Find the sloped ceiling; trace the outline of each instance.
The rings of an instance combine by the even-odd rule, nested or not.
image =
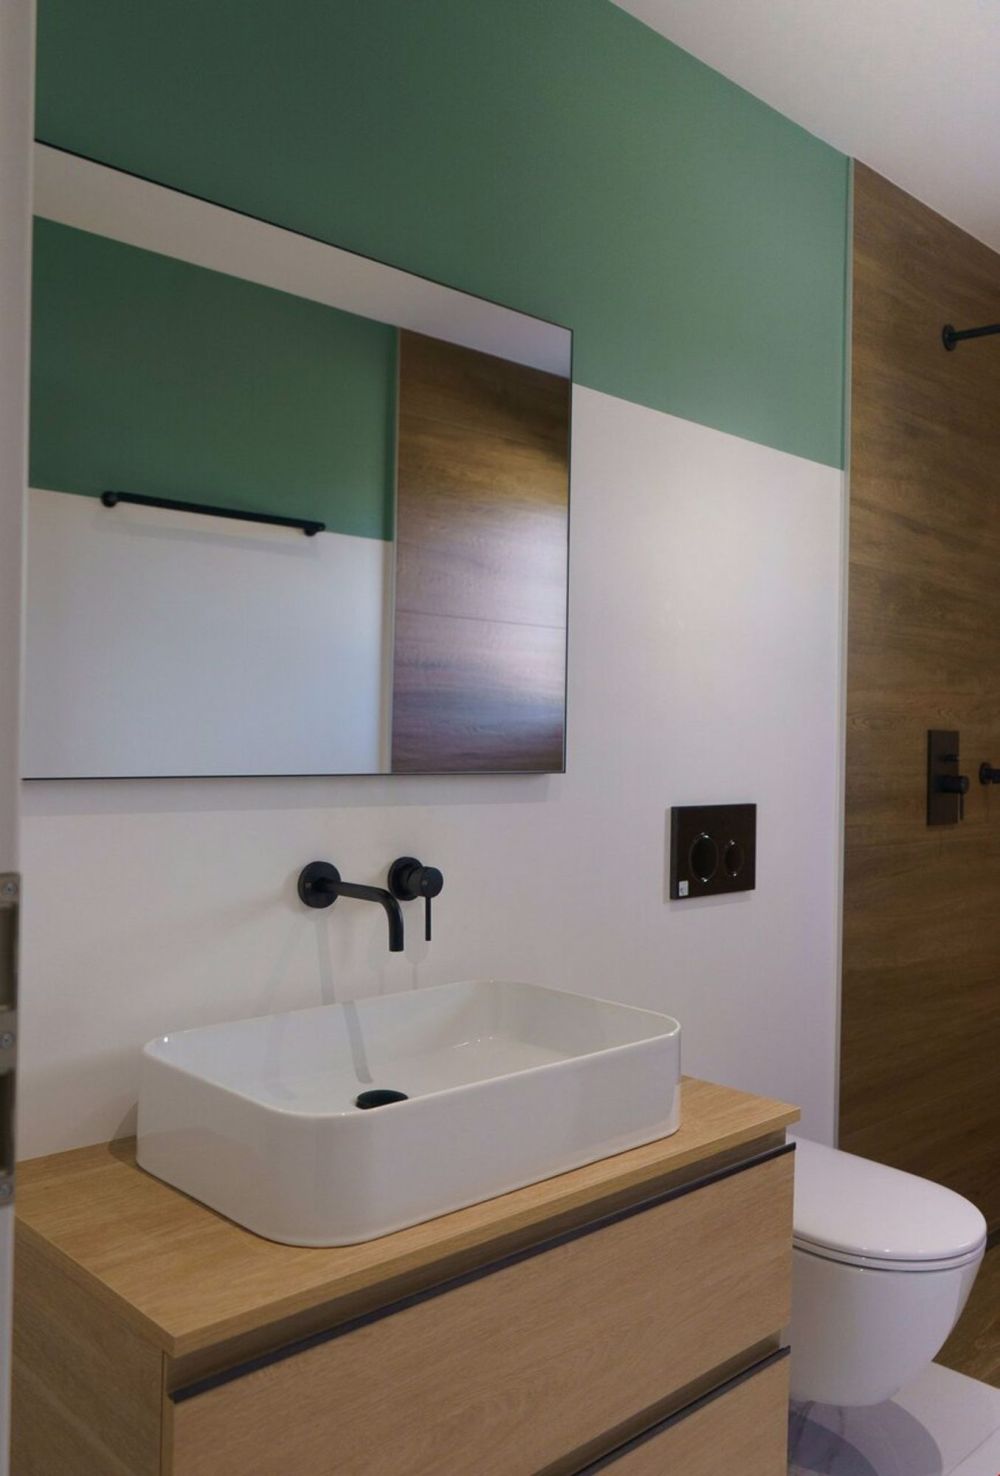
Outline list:
[[[1000,0],[615,0],[624,9],[816,135],[866,163],[980,239],[1000,251]]]

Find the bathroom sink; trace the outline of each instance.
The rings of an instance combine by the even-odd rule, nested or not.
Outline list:
[[[533,985],[474,980],[168,1034],[149,1043],[142,1052],[137,1159],[143,1168],[265,1238],[307,1246],[338,1245],[368,1240],[672,1133],[679,1127],[680,1025],[669,1016]]]

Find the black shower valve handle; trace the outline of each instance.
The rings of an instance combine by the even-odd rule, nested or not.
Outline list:
[[[444,880],[442,872],[433,866],[425,866],[415,857],[400,857],[390,867],[388,877],[389,891],[400,901],[415,900],[422,897],[425,902],[425,940],[430,942],[432,935],[431,902],[443,890]]]
[[[980,765],[979,774],[979,780],[982,785],[995,785],[1000,784],[1000,769],[993,767],[990,762],[985,761]]]
[[[959,819],[964,820],[965,797],[970,788],[970,782],[967,775],[940,775],[937,781],[938,792],[957,795],[959,800]]]

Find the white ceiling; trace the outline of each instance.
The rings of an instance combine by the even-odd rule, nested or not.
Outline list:
[[[620,6],[819,137],[867,164],[996,249],[1000,251],[1000,0],[615,0]]]

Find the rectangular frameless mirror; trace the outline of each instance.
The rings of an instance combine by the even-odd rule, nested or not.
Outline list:
[[[24,766],[26,778],[561,771],[564,753],[571,334],[568,330],[45,146],[37,146]]]

